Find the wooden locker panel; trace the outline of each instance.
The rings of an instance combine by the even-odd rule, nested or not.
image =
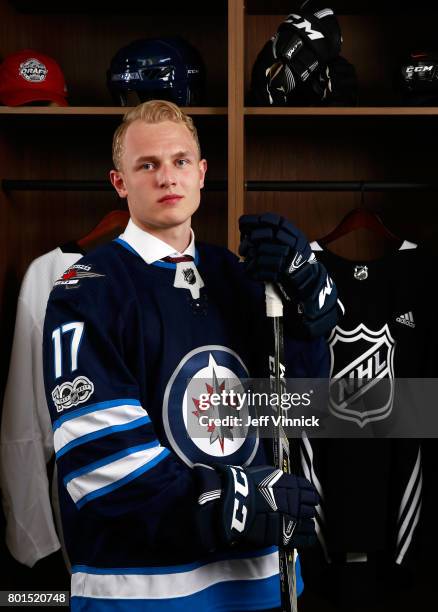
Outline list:
[[[2,134],[2,149],[5,153],[5,162],[2,167],[2,179],[92,180],[101,181],[108,179],[108,172],[112,168],[111,151],[112,133],[121,119],[117,117],[54,118],[16,117],[3,121]],[[9,239],[14,237],[16,265],[21,270],[36,256],[58,244],[81,236],[88,232],[109,209],[126,207],[114,191],[92,192],[57,191],[53,192],[27,191],[13,191],[3,194],[8,216],[16,226]],[[209,162],[208,180],[226,181],[226,150],[227,142],[224,118],[198,117],[196,122],[203,151]],[[226,191],[220,192],[203,192],[202,198],[205,202],[198,215],[197,225],[206,239],[221,243],[226,243]],[[202,211],[211,199],[211,210]]]
[[[434,128],[438,129],[438,118],[352,118],[246,117],[246,180],[354,181],[433,182],[435,161],[433,156],[420,153]],[[261,212],[272,210],[289,217],[313,240],[328,233],[350,209],[361,204],[361,194],[356,192],[253,192],[247,191],[245,212]],[[364,192],[363,205],[380,212],[386,225],[401,237],[432,246],[437,237],[438,210],[435,204],[437,192]],[[345,238],[339,245],[351,257],[371,256],[381,251],[385,245],[379,246],[375,236],[366,231],[364,237],[357,233]]]

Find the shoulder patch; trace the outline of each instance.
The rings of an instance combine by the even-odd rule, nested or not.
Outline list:
[[[51,395],[56,407],[57,412],[61,412],[66,409],[76,406],[87,401],[94,392],[94,385],[86,376],[79,376],[72,381],[74,382],[66,382],[54,388]]]
[[[106,275],[92,271],[93,265],[78,264],[74,264],[67,269],[64,273],[61,278],[55,281],[54,286],[64,285],[67,288],[74,288],[79,286],[81,280],[85,278],[92,278],[103,277]]]

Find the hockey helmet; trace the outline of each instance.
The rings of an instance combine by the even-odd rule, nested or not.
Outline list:
[[[128,92],[135,92],[141,102],[153,99],[163,99],[171,101],[181,106],[185,106],[198,104],[202,101],[205,77],[205,69],[200,55],[196,49],[184,40],[179,38],[143,39],[134,41],[119,50],[112,59],[107,74],[107,84],[115,102],[122,106],[128,106]]]
[[[402,63],[401,70],[401,74],[404,97],[404,102],[413,105],[420,105],[437,104],[438,100],[438,52],[415,51],[411,53],[408,59]]]

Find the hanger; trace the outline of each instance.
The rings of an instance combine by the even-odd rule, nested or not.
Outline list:
[[[129,220],[129,212],[125,210],[114,210],[106,214],[96,226],[86,235],[77,241],[77,243],[83,250],[87,250],[87,247],[108,235],[113,234],[117,230],[124,230]]]
[[[364,185],[362,182],[361,187],[361,202],[360,206],[355,208],[348,212],[336,227],[326,235],[317,241],[320,245],[324,246],[358,229],[367,229],[372,231],[386,239],[390,242],[400,244],[403,240],[387,228],[377,213],[368,209],[364,205]]]

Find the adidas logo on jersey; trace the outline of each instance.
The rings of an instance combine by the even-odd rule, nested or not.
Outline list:
[[[404,325],[406,325],[412,328],[415,328],[415,321],[414,323],[413,315],[411,311],[408,312],[396,318],[396,321]]]

